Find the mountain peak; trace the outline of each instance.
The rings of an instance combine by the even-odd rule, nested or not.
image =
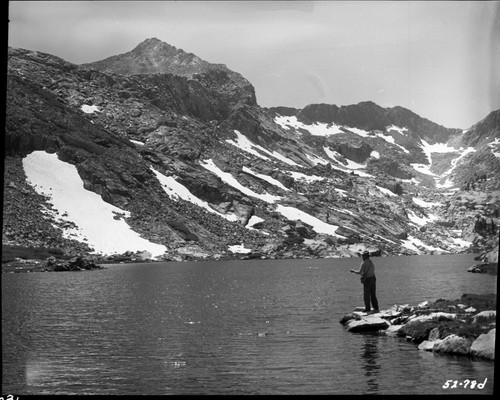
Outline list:
[[[149,38],[142,42],[133,49],[130,53],[137,55],[141,55],[144,57],[156,58],[161,57],[169,58],[178,55],[187,55],[198,58],[194,54],[190,53],[186,53],[183,49],[179,49],[174,46],[160,40],[156,38]]]
[[[188,53],[156,38],[149,38],[139,44],[132,50],[123,54],[112,56],[103,60],[82,65],[82,67],[96,69],[101,71],[117,73],[124,75],[145,74],[168,73],[185,76],[190,76],[197,73],[202,73],[207,71],[211,64],[201,59],[192,53]]]
[[[243,99],[248,104],[256,104],[255,92],[253,86],[241,75],[229,69],[224,64],[214,64],[206,61],[194,54],[186,52],[156,38],[149,38],[138,44],[133,50],[126,53],[109,57],[103,60],[81,65],[84,69],[92,69],[104,72],[125,75],[170,74],[192,78],[196,75],[210,74],[213,80],[224,79],[231,83],[226,89],[233,92],[233,100]]]

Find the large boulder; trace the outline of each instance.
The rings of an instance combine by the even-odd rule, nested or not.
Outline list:
[[[353,332],[372,332],[386,329],[391,325],[384,319],[383,319],[377,315],[367,315],[364,316],[348,320],[345,325],[348,331]]]
[[[238,219],[239,222],[244,226],[246,226],[251,217],[254,213],[254,206],[252,205],[244,204],[234,200],[233,203],[234,213]]]
[[[486,310],[476,314],[473,318],[473,323],[477,323],[481,321],[481,319],[486,320],[496,318],[496,310]]]
[[[459,355],[468,355],[470,351],[472,340],[467,338],[462,337],[455,334],[451,334],[440,341],[433,346],[433,352],[452,354]]]
[[[483,334],[478,337],[472,344],[470,348],[470,355],[475,357],[479,357],[491,360],[495,360],[495,347],[496,329],[491,329],[487,334]]]

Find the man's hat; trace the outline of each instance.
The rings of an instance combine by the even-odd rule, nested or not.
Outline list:
[[[368,251],[364,251],[362,254],[363,259],[364,258],[366,258],[370,257],[370,253]]]

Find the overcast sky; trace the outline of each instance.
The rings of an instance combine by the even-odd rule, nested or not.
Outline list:
[[[223,64],[247,78],[255,87],[258,103],[263,107],[286,106],[301,108],[312,103],[346,105],[370,100],[384,107],[403,106],[426,118],[450,128],[468,128],[485,117],[489,112],[500,108],[500,3],[496,1],[392,1],[150,1],[10,1],[8,46],[46,52],[77,64],[95,61],[130,51],[145,39],[154,37],[210,62]]]

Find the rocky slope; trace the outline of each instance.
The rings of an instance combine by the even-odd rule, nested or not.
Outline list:
[[[70,256],[90,252],[92,245],[62,235],[71,221],[55,220],[45,211],[51,208],[50,199],[40,195],[26,180],[22,159],[32,152],[40,150],[58,154],[59,159],[75,166],[85,188],[99,194],[103,200],[130,213],[125,222],[144,237],[167,248],[164,259],[217,258],[237,256],[278,258],[352,256],[367,248],[375,254],[419,254],[493,251],[498,248],[498,230],[488,230],[476,221],[483,219],[498,227],[500,152],[499,111],[494,112],[467,131],[444,128],[401,107],[386,109],[370,102],[346,106],[316,104],[300,110],[282,107],[267,109],[257,106],[253,87],[244,77],[220,64],[211,64],[156,39],[148,39],[130,52],[90,64],[74,65],[52,55],[9,47],[6,110],[3,245],[58,247]],[[161,175],[172,179],[191,193],[189,199],[172,193],[158,180]]]

